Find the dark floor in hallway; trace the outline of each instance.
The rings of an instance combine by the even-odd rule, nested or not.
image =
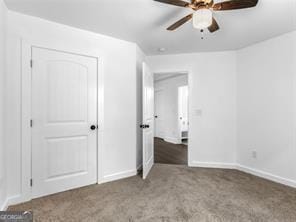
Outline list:
[[[154,141],[155,163],[174,164],[178,164],[187,165],[187,146],[182,144],[175,144],[169,143],[159,138],[155,138]]]

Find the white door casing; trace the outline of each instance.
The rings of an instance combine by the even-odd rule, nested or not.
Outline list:
[[[143,120],[142,125],[143,129],[143,179],[145,179],[149,173],[154,163],[154,87],[153,74],[145,63],[143,63]]]
[[[32,198],[43,196],[75,188],[97,183],[97,132],[96,128],[97,124],[97,60],[96,58],[34,47],[32,47],[32,59],[33,63],[32,74],[32,118],[33,122],[32,133],[32,177],[33,181],[32,192]],[[94,125],[95,129],[91,130],[90,125]]]

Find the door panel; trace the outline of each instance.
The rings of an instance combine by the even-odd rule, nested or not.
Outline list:
[[[164,115],[165,117],[163,103],[164,103],[163,92],[163,90],[158,90],[156,91],[155,92],[155,115],[155,137],[162,138],[166,137],[165,136],[164,129]]]
[[[47,138],[46,151],[48,154],[47,162],[48,176],[46,176],[50,179],[58,179],[63,176],[68,176],[73,175],[79,173],[87,173],[87,136],[77,136],[79,137],[59,138]]]
[[[32,74],[32,117],[33,121],[32,136],[32,172],[33,184],[32,191],[33,197],[38,197],[96,183],[97,181],[97,134],[96,130],[90,130],[90,125],[97,125],[97,61],[95,58],[76,55],[68,53],[32,47],[32,54],[33,65]]]
[[[143,176],[144,180],[146,178],[154,163],[154,86],[153,75],[148,66],[144,63],[143,64],[143,125],[145,125],[148,127],[143,128]]]
[[[59,61],[52,62],[48,62],[47,66],[47,75],[48,85],[47,89],[48,101],[48,123],[69,122],[85,122],[87,119],[87,98],[88,90],[87,78],[88,76],[87,67],[83,66],[79,64],[74,64],[69,62]]]

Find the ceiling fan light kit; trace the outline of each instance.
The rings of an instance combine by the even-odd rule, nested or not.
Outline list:
[[[219,26],[217,22],[213,16],[213,11],[219,11],[232,10],[249,8],[257,6],[258,0],[231,0],[223,2],[215,3],[214,4],[214,0],[191,0],[191,3],[181,0],[153,0],[155,1],[185,8],[191,8],[194,12],[186,16],[167,28],[167,30],[172,31],[176,29],[190,20],[193,19],[193,27],[202,30],[207,28],[211,33],[215,32],[215,31],[219,30]]]
[[[212,23],[213,15],[211,10],[206,8],[204,9],[200,9],[193,13],[193,27],[197,29],[203,30],[203,29],[207,28],[212,25]]]

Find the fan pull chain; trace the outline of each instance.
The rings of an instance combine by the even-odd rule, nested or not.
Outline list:
[[[200,30],[201,34],[201,38],[203,41],[204,37],[204,30],[202,29]]]

